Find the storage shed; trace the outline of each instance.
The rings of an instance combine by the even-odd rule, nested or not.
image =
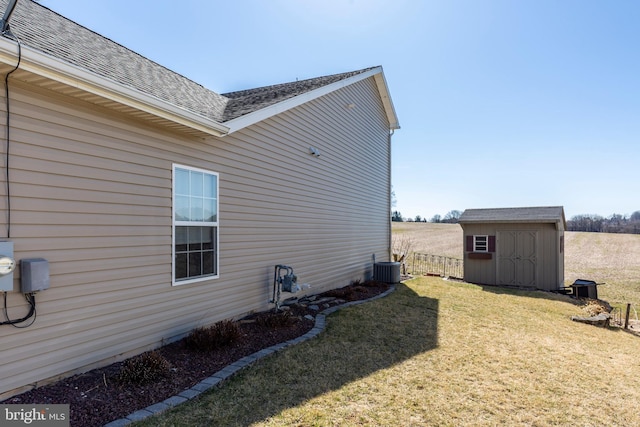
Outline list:
[[[497,208],[489,209],[468,209],[461,215],[459,222],[463,229],[464,259],[464,280],[471,283],[494,285],[527,287],[550,291],[564,288],[564,235],[566,224],[563,206],[546,207]]]

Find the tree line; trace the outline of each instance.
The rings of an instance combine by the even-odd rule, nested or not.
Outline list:
[[[635,211],[629,216],[618,214],[613,214],[608,217],[603,217],[599,215],[589,214],[576,215],[567,221],[567,231],[573,231],[617,233],[640,234],[640,211]],[[401,222],[459,223],[458,222],[462,212],[458,210],[453,210],[442,216],[438,214],[434,215],[431,219],[418,215],[413,218],[402,217],[402,213],[396,210],[392,212],[392,221]]]
[[[640,211],[635,211],[630,216],[614,214],[606,218],[598,215],[586,214],[574,216],[567,221],[567,230],[572,231],[597,232],[614,233],[619,233],[640,234]]]
[[[431,219],[427,220],[427,218],[417,215],[413,218],[409,218],[403,217],[401,213],[397,210],[392,212],[392,221],[399,222],[415,222],[448,223],[458,223],[460,217],[462,212],[458,210],[452,210],[445,214],[444,217],[438,214],[434,215]]]

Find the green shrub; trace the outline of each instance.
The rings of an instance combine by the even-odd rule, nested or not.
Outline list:
[[[118,380],[123,383],[144,384],[151,382],[168,375],[170,368],[169,362],[161,355],[155,351],[151,351],[129,359],[124,362],[118,376]]]

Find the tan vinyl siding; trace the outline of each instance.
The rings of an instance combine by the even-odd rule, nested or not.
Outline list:
[[[373,260],[388,261],[389,207],[388,123],[373,78],[369,78],[223,138],[199,139],[150,126],[88,103],[83,103],[46,91],[11,82],[11,233],[16,259],[42,257],[50,262],[51,288],[36,295],[38,315],[34,325],[22,330],[3,325],[0,340],[0,398],[55,377],[103,365],[181,337],[194,327],[268,308],[274,264],[292,265],[301,283],[311,283],[313,293],[346,285],[352,280],[370,277]],[[172,167],[174,163],[219,173],[220,203],[220,278],[187,285],[171,286]],[[27,308],[15,274],[14,292],[7,294],[10,316],[21,317]],[[4,173],[0,177],[0,232],[6,237],[6,189]],[[317,158],[309,154],[309,146],[317,147],[322,155]]]

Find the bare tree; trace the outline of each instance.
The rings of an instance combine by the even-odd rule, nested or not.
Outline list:
[[[636,211],[628,217],[626,215],[618,214],[612,214],[609,218],[604,218],[598,215],[578,215],[573,217],[567,221],[567,227],[569,231],[601,232],[612,233],[627,233],[640,234],[640,211]]]
[[[401,262],[402,274],[406,274],[406,261],[412,249],[414,244],[414,240],[407,235],[402,234],[400,235],[395,235],[395,233],[392,237],[392,246],[393,262]]]
[[[442,221],[442,222],[447,223],[458,223],[459,218],[462,214],[462,212],[458,210],[452,210],[445,214],[445,215]]]

